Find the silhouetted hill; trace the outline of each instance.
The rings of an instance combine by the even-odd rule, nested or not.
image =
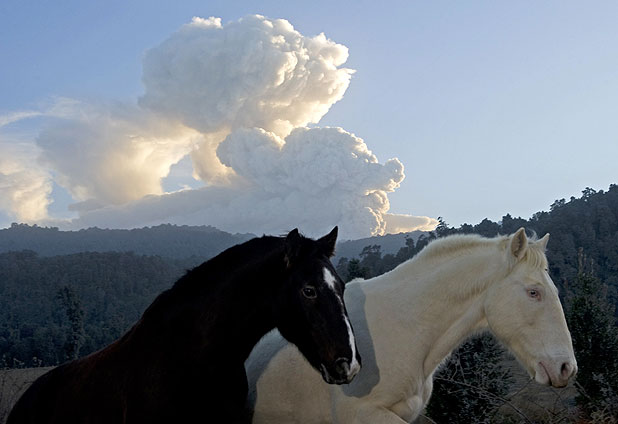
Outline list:
[[[0,253],[12,251],[31,250],[41,256],[50,256],[71,254],[83,252],[134,252],[141,255],[155,255],[171,258],[186,258],[194,256],[200,258],[207,259],[234,245],[241,243],[256,236],[252,234],[231,234],[209,226],[180,226],[167,224],[151,227],[127,230],[91,228],[77,231],[61,231],[54,227],[48,228],[23,224],[13,224],[10,228],[0,230]]]
[[[413,232],[393,234],[389,234],[382,236],[377,236],[353,240],[342,241],[337,244],[335,257],[332,262],[336,264],[339,258],[359,258],[364,247],[376,245],[380,246],[382,254],[396,254],[402,247],[406,246],[406,239],[410,238],[415,241],[422,235],[426,233],[422,231],[413,231]]]
[[[83,252],[133,252],[139,255],[155,255],[171,258],[180,259],[194,256],[205,260],[236,244],[241,243],[257,236],[253,234],[231,234],[211,226],[180,226],[167,224],[151,227],[129,230],[92,228],[75,231],[62,231],[55,227],[40,227],[36,225],[13,224],[10,228],[0,230],[0,253],[14,251],[31,250],[41,256],[65,255]],[[424,233],[419,230],[408,233],[391,234],[339,242],[337,246],[335,262],[340,257],[354,258],[359,256],[365,246],[379,245],[383,254],[394,253],[406,245],[406,237],[415,240]]]

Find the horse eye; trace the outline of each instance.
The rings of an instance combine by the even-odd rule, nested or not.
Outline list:
[[[539,294],[538,290],[533,289],[529,289],[528,291],[528,295],[532,298],[539,298]]]
[[[308,298],[311,299],[313,299],[317,297],[317,293],[314,287],[308,286],[307,286],[302,289],[302,291],[303,295]]]

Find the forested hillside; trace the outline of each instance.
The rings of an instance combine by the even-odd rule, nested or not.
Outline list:
[[[98,253],[83,253],[50,257],[41,257],[31,251],[0,253],[0,366],[11,367],[56,365],[74,357],[90,353],[104,346],[117,338],[133,324],[158,293],[168,288],[189,268],[197,264],[196,258],[184,261],[116,252]]]
[[[12,251],[31,250],[42,256],[52,256],[85,252],[132,252],[142,255],[156,255],[164,257],[182,259],[193,256],[203,258],[212,257],[231,246],[245,241],[256,236],[252,234],[231,234],[209,226],[181,226],[168,224],[129,230],[90,228],[76,231],[62,231],[55,227],[42,227],[35,225],[19,224],[15,223],[9,228],[0,230],[0,253]],[[382,251],[391,253],[396,252],[405,245],[405,239],[411,237],[416,240],[423,232],[416,231],[409,233],[390,234],[355,240],[340,240],[337,245],[336,257],[358,257],[365,245],[378,244],[382,246]]]
[[[156,255],[172,258],[185,258],[193,256],[207,258],[214,256],[227,248],[255,237],[253,234],[231,234],[209,226],[188,226],[166,225],[128,230],[124,230],[91,228],[77,231],[61,231],[54,227],[48,228],[23,224],[14,224],[9,228],[0,230],[0,252],[31,250],[42,256],[51,256],[85,252],[131,252],[144,255]]]
[[[335,264],[339,259],[344,257],[349,258],[359,258],[366,246],[379,245],[382,253],[397,253],[400,249],[406,245],[406,239],[417,240],[420,236],[427,233],[423,231],[413,231],[413,232],[393,234],[388,234],[380,236],[376,236],[355,240],[338,241],[336,249],[335,256],[333,260]]]

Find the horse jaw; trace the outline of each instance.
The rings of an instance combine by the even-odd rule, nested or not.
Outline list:
[[[552,347],[545,345],[533,347],[526,343],[505,343],[517,360],[530,376],[534,380],[541,385],[561,388],[566,386],[571,378],[576,374],[578,369],[576,360],[573,353],[559,346]]]

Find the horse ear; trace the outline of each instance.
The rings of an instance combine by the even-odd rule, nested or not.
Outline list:
[[[338,233],[338,226],[335,226],[331,232],[318,240],[318,242],[328,257],[332,257],[335,253],[335,249]]]
[[[547,233],[537,242],[540,245],[543,250],[545,250],[548,242],[549,236],[551,234]]]
[[[289,267],[292,265],[299,255],[301,246],[301,236],[297,228],[295,228],[286,236],[284,244],[284,248],[285,252],[284,257],[287,267]]]
[[[524,228],[522,227],[512,236],[510,244],[510,248],[511,252],[518,260],[522,259],[525,253],[528,246],[528,240]]]

